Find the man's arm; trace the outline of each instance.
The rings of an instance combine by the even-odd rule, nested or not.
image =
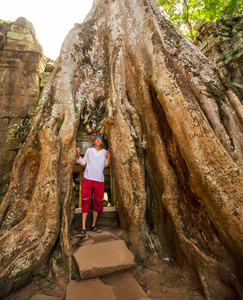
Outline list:
[[[83,166],[85,166],[87,162],[87,149],[86,151],[83,159],[80,155],[80,148],[77,148],[77,158],[76,162],[82,165]]]

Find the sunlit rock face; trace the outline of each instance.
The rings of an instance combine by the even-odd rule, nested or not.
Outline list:
[[[48,59],[43,57],[43,50],[37,39],[33,25],[23,17],[19,17],[15,22],[0,22],[0,166],[0,202],[6,192],[14,158],[23,141],[25,132],[29,124],[31,116],[35,109],[40,93],[40,91],[50,75],[54,67],[54,63]]]
[[[243,103],[243,14],[236,14],[232,16],[225,16],[219,19],[215,23],[202,21],[194,28],[198,31],[198,35],[194,42],[198,46],[202,53],[215,63],[219,67],[223,74],[231,83],[234,90]]]

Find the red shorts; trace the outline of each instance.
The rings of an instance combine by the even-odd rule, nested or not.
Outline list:
[[[92,191],[94,196],[93,199],[93,211],[100,212],[104,211],[103,210],[104,187],[104,182],[100,182],[86,179],[87,178],[83,178],[81,190],[82,202],[82,212],[85,213],[89,212],[90,208],[92,193]]]

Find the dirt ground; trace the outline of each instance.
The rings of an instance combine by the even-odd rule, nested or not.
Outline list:
[[[135,279],[139,282],[140,285],[146,293],[148,298],[159,300],[164,300],[162,299],[171,300],[187,300],[191,299],[196,300],[201,300],[205,299],[202,293],[200,285],[197,279],[192,278],[188,272],[177,264],[177,261],[169,257],[169,261],[159,259],[153,255],[149,255],[145,261],[137,261],[137,265],[134,269],[130,271]],[[115,230],[113,229],[112,233],[118,238],[122,238],[126,243],[127,239],[127,231],[118,228]],[[113,275],[117,277],[117,280],[119,280],[119,276]],[[124,299],[118,299],[121,300],[126,300]]]
[[[198,281],[195,279],[191,278],[190,274],[180,267],[175,260],[170,259],[170,261],[160,260],[152,255],[143,261],[137,261],[136,267],[128,271],[123,271],[123,275],[130,272],[146,293],[148,298],[158,300],[166,299],[167,300],[201,300],[205,299],[202,294]],[[36,294],[42,294],[52,296],[60,297],[61,299],[65,299],[65,290],[59,286],[55,284],[55,280],[51,272],[46,273],[48,274],[39,275],[33,278],[33,281],[14,293],[3,299],[6,300],[28,300]],[[104,230],[108,230],[117,238],[127,240],[127,235],[126,231],[119,228],[113,229],[102,229]],[[105,283],[109,283],[109,281],[119,281],[119,274],[111,274],[111,275],[99,278]],[[77,274],[74,272],[73,279],[79,280]],[[78,246],[78,244],[73,244],[74,251]],[[135,300],[133,299],[116,299],[119,300]],[[71,238],[76,234],[73,230]]]

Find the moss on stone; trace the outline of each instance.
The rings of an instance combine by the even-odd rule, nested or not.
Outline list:
[[[204,83],[207,88],[209,93],[215,100],[218,107],[220,118],[222,124],[225,125],[224,122],[224,115],[221,107],[223,102],[225,101],[225,97],[226,97],[225,93],[226,92],[219,89],[212,83],[208,82],[204,82]]]

